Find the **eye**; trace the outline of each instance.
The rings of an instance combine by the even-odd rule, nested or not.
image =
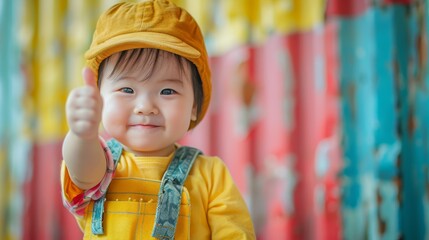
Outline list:
[[[164,89],[162,90],[161,91],[161,95],[171,95],[177,93],[175,90],[171,89]]]
[[[124,87],[124,88],[119,89],[119,91],[125,93],[129,94],[133,94],[134,92],[134,90],[128,87]]]

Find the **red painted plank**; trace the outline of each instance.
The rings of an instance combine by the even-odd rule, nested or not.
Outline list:
[[[25,216],[24,221],[24,228],[23,239],[42,239],[46,240],[55,239],[82,239],[82,234],[72,216],[62,205],[60,186],[60,168],[62,157],[61,151],[62,141],[57,141],[49,143],[36,143],[33,149],[32,164],[32,176],[29,182],[26,183],[24,192],[26,201],[25,205],[27,206],[24,212]]]
[[[346,0],[328,0],[327,10],[327,14],[330,16],[334,16],[351,17],[355,16],[360,15],[364,12],[369,8],[371,4],[369,0],[350,0],[344,1]]]
[[[340,202],[338,195],[339,184],[336,177],[340,162],[338,133],[336,127],[338,123],[337,88],[337,76],[336,41],[335,26],[328,25],[314,31],[283,36],[274,36],[255,51],[258,106],[260,113],[256,133],[257,144],[256,149],[256,161],[258,179],[263,179],[257,184],[264,186],[257,191],[265,197],[255,208],[265,209],[266,215],[255,217],[264,219],[260,237],[264,239],[273,239],[281,235],[288,239],[341,239],[341,230],[339,206]]]
[[[224,55],[212,58],[212,67],[214,88],[213,92],[212,111],[212,129],[213,149],[215,153],[224,160],[230,171],[238,187],[242,193],[245,199],[249,201],[250,195],[249,172],[252,172],[250,141],[250,137],[252,102],[252,92],[254,88],[249,72],[250,68],[251,55],[249,47],[243,46],[229,52]]]
[[[403,4],[408,5],[414,3],[412,2],[416,2],[417,1],[409,0],[384,0],[384,3],[389,4]]]

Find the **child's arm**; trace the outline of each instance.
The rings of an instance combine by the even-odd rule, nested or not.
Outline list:
[[[211,167],[211,171],[215,176],[212,177],[212,183],[208,209],[208,220],[212,234],[211,239],[234,239],[253,240],[256,238],[252,221],[248,208],[233,180],[227,168],[220,159]]]
[[[67,99],[66,110],[67,119],[70,129],[64,140],[62,151],[64,160],[71,179],[75,185],[83,190],[89,189],[99,183],[106,172],[106,159],[98,135],[98,128],[101,120],[102,104],[102,99],[99,92],[94,75],[90,69],[85,68],[83,72],[83,77],[85,81],[85,86],[72,90]]]

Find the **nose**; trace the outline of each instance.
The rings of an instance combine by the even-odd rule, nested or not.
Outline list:
[[[146,98],[145,99],[141,99],[135,104],[134,111],[135,114],[148,115],[157,115],[159,112],[158,108],[156,106],[153,102]]]

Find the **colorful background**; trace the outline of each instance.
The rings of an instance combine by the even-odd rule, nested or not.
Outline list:
[[[182,143],[199,147],[207,154],[220,156],[227,164],[251,211],[258,239],[429,239],[429,95],[428,50],[429,4],[428,0],[193,0],[175,0],[177,4],[188,9],[201,25],[209,52],[213,76],[214,96],[207,116],[201,124],[184,138]],[[61,203],[59,173],[62,140],[67,130],[64,107],[68,91],[82,84],[81,70],[84,65],[83,55],[90,43],[97,16],[117,1],[99,0],[0,0],[0,239],[78,239],[82,236],[74,220]]]

